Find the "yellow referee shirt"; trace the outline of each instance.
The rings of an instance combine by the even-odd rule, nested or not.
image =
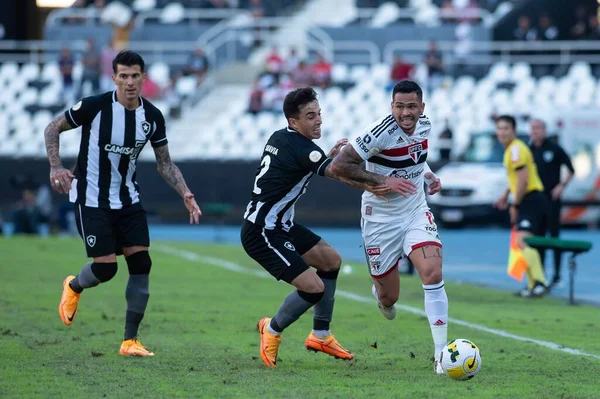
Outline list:
[[[539,191],[543,192],[544,188],[540,178],[531,152],[527,145],[522,141],[515,138],[505,150],[503,162],[508,173],[509,189],[513,196],[516,196],[517,180],[517,171],[522,168],[527,168],[528,172],[528,182],[526,192],[525,194],[535,191]]]

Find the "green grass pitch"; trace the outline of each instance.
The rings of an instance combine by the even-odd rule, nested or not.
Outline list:
[[[259,357],[256,324],[261,317],[274,314],[290,287],[275,280],[233,270],[231,263],[228,270],[189,256],[190,252],[201,256],[222,259],[253,271],[262,271],[239,247],[185,243],[153,243],[150,303],[139,334],[143,343],[157,354],[154,358],[124,358],[117,354],[122,337],[125,308],[124,290],[127,277],[125,261],[120,257],[118,276],[106,285],[84,291],[75,323],[70,328],[61,324],[57,311],[62,281],[67,274],[76,274],[86,260],[80,239],[0,238],[0,398],[68,397],[91,398],[261,397],[296,398],[599,398],[600,359],[553,350],[528,342],[522,342],[455,324],[449,324],[449,338],[469,338],[481,348],[483,362],[481,372],[473,379],[461,383],[432,373],[432,341],[425,317],[400,310],[394,322],[383,319],[374,302],[365,303],[338,296],[332,328],[340,342],[357,356],[350,363],[306,351],[303,344],[313,324],[309,313],[283,333],[278,369],[265,369]],[[509,293],[447,281],[450,317],[542,341],[547,341],[600,356],[600,309],[589,306],[568,307],[561,299],[526,300],[512,297]],[[370,298],[370,281],[363,265],[353,263],[353,274],[340,274],[338,289]],[[423,309],[423,295],[419,278],[402,276],[400,304]],[[187,259],[163,249],[187,251]]]

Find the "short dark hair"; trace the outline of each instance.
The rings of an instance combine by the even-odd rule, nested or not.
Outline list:
[[[510,124],[515,132],[516,130],[516,121],[514,117],[510,115],[505,114],[497,117],[496,122],[497,123],[500,121],[504,121]]]
[[[416,82],[409,80],[402,80],[395,85],[393,89],[392,96],[392,101],[394,98],[396,93],[415,93],[421,102],[423,98],[423,92],[420,86]]]
[[[292,91],[287,94],[284,100],[283,107],[283,111],[286,119],[292,118],[297,119],[299,115],[302,108],[309,103],[317,100],[317,94],[315,90],[311,87],[304,87],[302,88],[298,88]]]
[[[131,51],[120,51],[117,55],[113,60],[112,65],[113,71],[116,75],[117,71],[117,65],[121,65],[130,67],[136,65],[140,66],[141,73],[145,71],[145,63],[142,57],[138,53]]]

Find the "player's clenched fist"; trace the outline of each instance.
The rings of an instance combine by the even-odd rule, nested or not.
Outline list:
[[[385,184],[389,187],[392,192],[398,193],[405,197],[416,193],[416,187],[414,183],[408,179],[392,177],[387,177],[385,180]]]

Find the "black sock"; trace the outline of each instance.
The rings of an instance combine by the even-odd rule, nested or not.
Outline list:
[[[138,331],[139,326],[145,314],[136,313],[131,311],[127,311],[126,314],[125,332],[124,337],[125,340],[134,339],[137,337]]]

